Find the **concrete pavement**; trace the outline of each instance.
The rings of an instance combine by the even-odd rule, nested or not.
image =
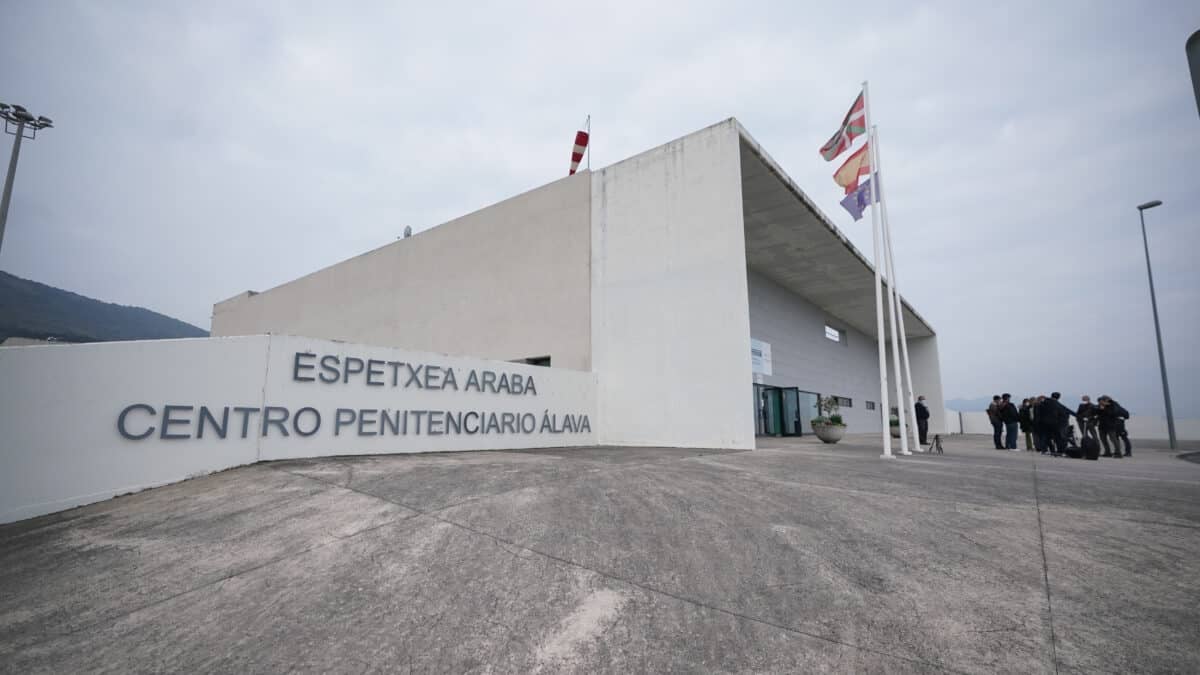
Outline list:
[[[338,458],[259,464],[0,528],[0,672],[148,671],[527,672],[1199,672],[1200,668],[1200,467],[1164,450],[1137,448],[1133,460],[1087,462],[989,450],[987,438],[951,438],[944,454],[881,461],[871,438],[853,436],[837,446],[768,439],[751,452],[614,448]]]

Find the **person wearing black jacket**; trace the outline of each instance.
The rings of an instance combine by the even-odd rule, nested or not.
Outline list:
[[[1003,422],[999,414],[1001,407],[1001,396],[995,395],[987,409],[987,414],[990,422],[993,428],[993,440],[995,449],[1000,450],[1004,449],[1002,440]]]
[[[919,434],[919,442],[922,446],[927,443],[928,421],[930,417],[930,413],[925,400],[925,396],[918,396],[915,406],[917,423]]]
[[[1042,398],[1035,409],[1034,413],[1035,425],[1043,441],[1039,450],[1055,455],[1065,452],[1067,443],[1065,430],[1070,418],[1076,414],[1058,400],[1062,395],[1055,391],[1050,397]]]
[[[1124,457],[1131,457],[1131,445],[1128,433],[1126,427],[1126,421],[1130,415],[1127,410],[1114,401],[1113,403],[1118,412],[1116,423],[1116,433],[1123,443],[1124,447]]]
[[[1019,409],[1019,426],[1020,430],[1025,436],[1026,451],[1032,451],[1034,447],[1032,435],[1033,431],[1033,412],[1031,399],[1024,399]]]
[[[1043,396],[1039,396],[1031,400],[1031,407],[1030,411],[1034,440],[1035,450],[1041,453],[1045,453],[1049,450],[1047,432],[1047,416],[1052,414],[1046,406],[1047,397]]]
[[[1005,427],[1006,434],[1005,441],[1005,449],[1017,451],[1017,441],[1018,425],[1020,417],[1019,412],[1016,407],[1011,401],[1011,394],[1005,393],[1002,398],[999,416]]]
[[[1104,450],[1103,457],[1122,458],[1122,441],[1124,441],[1125,450],[1124,457],[1130,457],[1131,453],[1127,434],[1124,423],[1129,416],[1129,412],[1109,396],[1105,395],[1099,398],[1098,418],[1100,439]]]
[[[1070,436],[1070,417],[1076,417],[1076,413],[1061,403],[1061,392],[1053,392],[1051,397],[1058,405],[1055,410],[1058,424],[1056,436],[1060,453],[1065,452]]]
[[[1082,445],[1082,439],[1089,436],[1098,440],[1096,428],[1096,420],[1095,416],[1097,411],[1096,406],[1092,403],[1088,395],[1081,396],[1081,402],[1077,408],[1075,415],[1080,427],[1080,437]]]

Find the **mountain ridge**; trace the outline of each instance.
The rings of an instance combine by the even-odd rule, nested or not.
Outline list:
[[[65,342],[84,342],[207,337],[209,332],[180,320],[142,307],[116,304],[100,300],[0,271],[0,341],[12,337],[43,339],[53,338]]]

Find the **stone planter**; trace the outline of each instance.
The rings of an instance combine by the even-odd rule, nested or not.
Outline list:
[[[816,436],[825,443],[834,444],[843,439],[846,431],[845,425],[821,424],[823,425],[813,425],[813,429]]]
[[[893,438],[900,438],[900,429],[898,425],[890,426],[890,433]]]

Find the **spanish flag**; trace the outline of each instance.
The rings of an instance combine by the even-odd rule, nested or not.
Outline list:
[[[871,171],[869,147],[869,142],[863,145],[860,149],[849,156],[844,164],[832,175],[836,183],[844,188],[845,194],[849,195],[857,189],[859,184],[859,177],[869,175]]]

